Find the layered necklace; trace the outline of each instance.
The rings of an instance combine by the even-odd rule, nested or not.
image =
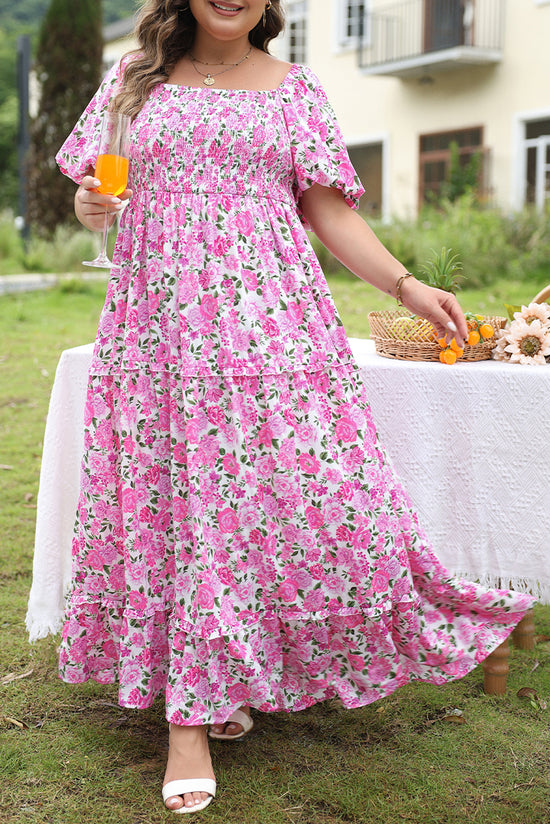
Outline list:
[[[189,53],[189,57],[197,73],[203,77],[203,84],[207,86],[212,86],[215,82],[215,78],[235,68],[240,65],[246,60],[248,59],[252,51],[252,44],[248,51],[238,62],[231,64],[226,68],[214,74],[210,72],[204,73],[198,69],[196,64],[198,63],[205,66],[218,65],[227,65],[224,63],[207,63],[209,62],[199,60]]]

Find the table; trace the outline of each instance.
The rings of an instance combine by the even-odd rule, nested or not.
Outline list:
[[[453,364],[403,362],[378,356],[371,341],[351,338],[350,343],[366,384],[380,437],[410,497],[438,557],[450,571],[490,586],[510,587],[534,593],[541,602],[550,603],[550,541],[548,528],[550,499],[550,368],[514,365],[490,361]],[[31,641],[59,631],[63,616],[63,593],[70,580],[71,540],[78,493],[80,459],[83,441],[83,411],[92,344],[63,351],[57,370],[47,420],[38,500],[34,567],[27,622]]]

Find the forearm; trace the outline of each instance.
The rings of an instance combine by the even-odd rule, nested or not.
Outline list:
[[[303,212],[314,232],[326,248],[354,274],[379,289],[395,297],[397,284],[400,278],[407,270],[383,245],[360,215],[350,209],[338,191],[325,189],[321,191],[312,189],[305,192],[302,201]]]
[[[304,216],[323,244],[351,271],[360,278],[392,296],[400,298],[404,306],[413,314],[417,314],[427,319],[433,325],[440,338],[450,330],[455,333],[459,346],[467,336],[468,332],[464,315],[454,295],[431,287],[412,277],[402,279],[407,270],[382,244],[364,220],[349,207],[339,191],[315,185],[303,193],[301,203]]]

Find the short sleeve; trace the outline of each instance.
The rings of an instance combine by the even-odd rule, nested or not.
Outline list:
[[[89,167],[95,167],[101,127],[101,118],[113,97],[118,93],[123,67],[120,60],[109,70],[100,86],[56,156],[56,161],[61,171],[78,184],[80,184]]]
[[[331,105],[317,77],[309,68],[300,66],[288,76],[292,81],[284,83],[280,90],[282,98],[284,115],[288,130],[295,176],[295,196],[298,207],[302,192],[316,183],[323,186],[336,188],[341,191],[350,207],[357,208],[364,190],[349,157],[342,133]]]

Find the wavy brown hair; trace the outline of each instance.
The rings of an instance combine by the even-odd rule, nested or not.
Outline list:
[[[135,31],[139,47],[125,56],[130,58],[125,66],[121,90],[113,101],[113,108],[135,118],[140,111],[154,86],[166,81],[178,61],[191,50],[195,36],[196,22],[192,14],[187,0],[147,0],[139,15]],[[253,46],[269,54],[269,43],[284,29],[284,15],[280,0],[271,0],[271,8],[266,11],[266,25],[262,18],[249,34],[249,42]]]

